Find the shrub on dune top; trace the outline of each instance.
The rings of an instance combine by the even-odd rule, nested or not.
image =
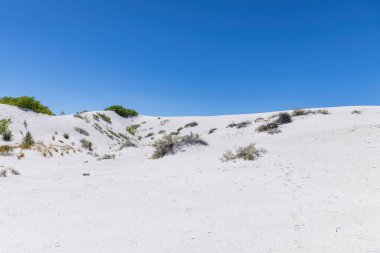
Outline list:
[[[0,97],[0,104],[5,104],[14,106],[18,106],[18,107],[31,110],[37,113],[40,113],[48,115],[54,115],[52,111],[47,107],[41,104],[41,102],[37,100],[33,97],[27,96],[22,96],[20,97]]]
[[[119,115],[120,116],[125,118],[134,117],[138,116],[138,112],[132,109],[124,108],[123,106],[119,105],[113,105],[108,107],[104,109],[108,111],[113,111]]]

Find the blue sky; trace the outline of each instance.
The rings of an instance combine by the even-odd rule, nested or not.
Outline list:
[[[86,109],[91,110],[101,109],[112,104],[122,104],[149,115],[208,115],[248,113],[306,107],[320,107],[350,105],[380,105],[380,1],[322,1],[306,0],[226,1],[174,1],[68,0],[62,1],[18,0],[0,1],[0,96],[32,95],[36,97],[56,112],[72,113]]]

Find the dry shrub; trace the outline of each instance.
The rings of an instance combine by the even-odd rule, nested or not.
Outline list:
[[[224,162],[232,160],[240,159],[247,160],[254,160],[259,157],[264,153],[267,151],[263,149],[257,149],[254,144],[250,144],[247,146],[243,147],[239,147],[233,152],[230,150],[226,151],[222,156],[221,160]]]
[[[191,133],[188,135],[182,136],[168,135],[164,135],[161,139],[156,141],[152,146],[156,149],[155,150],[152,156],[152,159],[158,159],[170,154],[175,154],[185,146],[200,145],[208,145],[208,143],[201,138],[200,138],[199,134],[195,134]]]

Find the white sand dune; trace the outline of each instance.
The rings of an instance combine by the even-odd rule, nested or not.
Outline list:
[[[0,156],[0,167],[12,167],[22,174],[17,176],[0,177],[0,253],[89,252],[121,252],[188,253],[233,252],[380,252],[380,107],[350,107],[328,108],[330,115],[313,115],[294,117],[292,123],[281,126],[281,133],[273,135],[255,132],[255,128],[262,123],[253,123],[245,128],[226,128],[227,124],[271,116],[275,113],[205,117],[164,117],[140,116],[133,119],[125,119],[112,112],[102,112],[111,117],[112,124],[92,119],[94,112],[84,113],[90,122],[70,116],[46,116],[0,104],[0,119],[10,117],[13,121],[10,127],[14,135],[13,145],[20,143],[25,121],[35,140],[60,148],[65,145],[74,147],[77,151],[55,152],[48,158],[37,151],[24,151],[25,157],[19,160],[16,156],[20,151],[15,149],[13,156]],[[193,121],[198,122],[198,126],[182,129],[181,134],[198,133],[210,146],[186,147],[183,152],[155,160],[150,159],[153,150],[151,137],[143,138],[136,149],[132,147],[119,150],[121,140],[111,138],[95,129],[92,124],[97,123],[102,129],[124,134],[134,139],[152,132],[157,140],[161,129],[169,133]],[[268,151],[255,161],[222,162],[218,160],[226,150],[252,143]],[[92,154],[79,147],[82,137],[92,141],[94,146]],[[126,132],[126,126],[143,123],[134,137]],[[115,159],[99,161],[94,155],[115,154]],[[76,132],[75,127],[84,128],[89,134],[88,138]],[[353,109],[361,110],[362,114],[350,114]],[[207,134],[210,128],[217,128],[214,134]],[[67,140],[62,137],[65,132],[71,137]],[[10,145],[1,139],[0,145]]]

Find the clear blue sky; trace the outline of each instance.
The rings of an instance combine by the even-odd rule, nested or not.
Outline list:
[[[122,104],[149,115],[206,115],[246,113],[308,107],[351,105],[380,105],[380,2],[376,0],[315,1],[311,0],[210,1],[204,0],[175,1],[81,0],[47,1],[35,0],[0,0],[0,96],[32,95],[36,97],[56,112],[63,111],[70,114],[84,109],[95,110],[113,104]]]

